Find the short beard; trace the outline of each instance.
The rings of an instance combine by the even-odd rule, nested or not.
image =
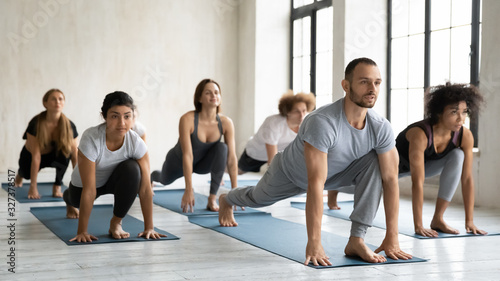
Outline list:
[[[350,89],[349,99],[354,103],[360,107],[365,108],[374,108],[372,107],[376,104],[370,104],[363,102],[362,97],[363,97],[362,95],[361,100],[354,100],[353,97],[352,93],[354,93],[354,92],[351,86]]]

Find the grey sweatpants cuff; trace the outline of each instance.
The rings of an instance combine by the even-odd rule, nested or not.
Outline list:
[[[351,231],[350,236],[353,237],[358,237],[364,239],[365,236],[368,228],[369,226],[360,223],[354,222],[352,222],[351,227]]]

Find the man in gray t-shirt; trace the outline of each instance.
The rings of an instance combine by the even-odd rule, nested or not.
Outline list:
[[[398,156],[391,127],[388,121],[372,110],[378,96],[381,82],[380,72],[375,62],[365,57],[351,61],[346,69],[342,85],[347,97],[320,108],[308,115],[300,127],[297,137],[284,151],[275,156],[268,170],[256,186],[232,189],[227,195],[221,195],[220,200],[219,221],[222,226],[237,226],[232,210],[232,206],[262,207],[270,205],[280,200],[307,192],[306,207],[306,221],[308,236],[305,264],[312,263],[316,265],[331,265],[321,243],[321,223],[323,212],[323,190],[338,190],[350,186],[354,191],[354,209],[350,217],[352,223],[349,241],[344,251],[346,255],[357,256],[368,262],[383,262],[387,259],[377,253],[383,250],[390,259],[408,259],[412,256],[400,250],[398,239],[399,190],[398,181]],[[372,225],[383,192],[387,226],[386,236],[380,247],[374,252],[365,245],[364,238],[368,227]]]

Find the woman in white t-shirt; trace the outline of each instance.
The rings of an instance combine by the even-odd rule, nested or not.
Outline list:
[[[259,172],[262,165],[266,163],[270,164],[276,153],[283,150],[296,136],[299,128],[305,116],[315,108],[315,98],[313,94],[299,93],[296,95],[290,90],[281,97],[278,107],[280,113],[267,117],[257,132],[248,142],[243,153],[238,161],[239,174],[250,172]]]
[[[105,122],[95,127],[91,127],[84,132],[79,146],[78,163],[73,171],[69,187],[64,193],[63,197],[67,206],[67,218],[79,218],[77,235],[69,241],[90,242],[98,239],[93,235],[87,232],[91,210],[95,199],[104,194],[114,194],[114,203],[113,216],[110,222],[109,234],[116,239],[124,239],[130,237],[130,234],[122,229],[122,220],[129,210],[138,193],[144,218],[144,231],[138,234],[147,239],[151,238],[158,239],[165,235],[157,233],[154,229],[153,220],[153,194],[150,182],[150,176],[149,158],[146,145],[137,133],[131,130],[135,108],[132,97],[123,92],[112,92],[105,97],[101,110]]]

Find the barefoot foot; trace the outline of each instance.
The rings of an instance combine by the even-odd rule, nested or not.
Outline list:
[[[16,174],[15,181],[15,187],[20,187],[22,186],[23,178],[18,174],[20,173]]]
[[[41,196],[38,191],[37,187],[30,186],[30,188],[28,192],[28,199],[40,199],[41,197]]]
[[[122,219],[115,216],[114,215],[110,222],[109,234],[115,239],[122,239],[129,238],[130,236],[130,234],[122,229]]]
[[[451,227],[444,222],[444,220],[439,220],[433,219],[430,226],[431,226],[431,230],[432,229],[439,232],[451,234],[459,234],[459,232],[458,230]]]
[[[58,198],[62,198],[63,194],[61,191],[61,186],[59,185],[53,185],[53,189],[52,196]]]
[[[66,217],[70,219],[78,219],[79,217],[79,210],[76,208],[72,206],[66,205],[67,213]]]
[[[356,237],[350,237],[347,245],[346,246],[344,251],[347,256],[356,256],[367,262],[374,263],[381,263],[386,261],[386,258],[384,256],[374,253],[371,249],[367,247],[362,238]]]
[[[232,207],[225,199],[226,195],[224,194],[219,197],[220,208],[219,209],[219,222],[221,226],[228,227],[233,227],[238,225],[238,224],[235,220]]]
[[[334,190],[329,190],[328,193],[328,201],[327,206],[328,204],[329,209],[334,210],[338,210],[342,209],[338,206],[337,199],[338,191]]]
[[[219,206],[216,201],[216,196],[211,194],[208,198],[207,209],[210,211],[214,212],[218,212],[219,210]]]

